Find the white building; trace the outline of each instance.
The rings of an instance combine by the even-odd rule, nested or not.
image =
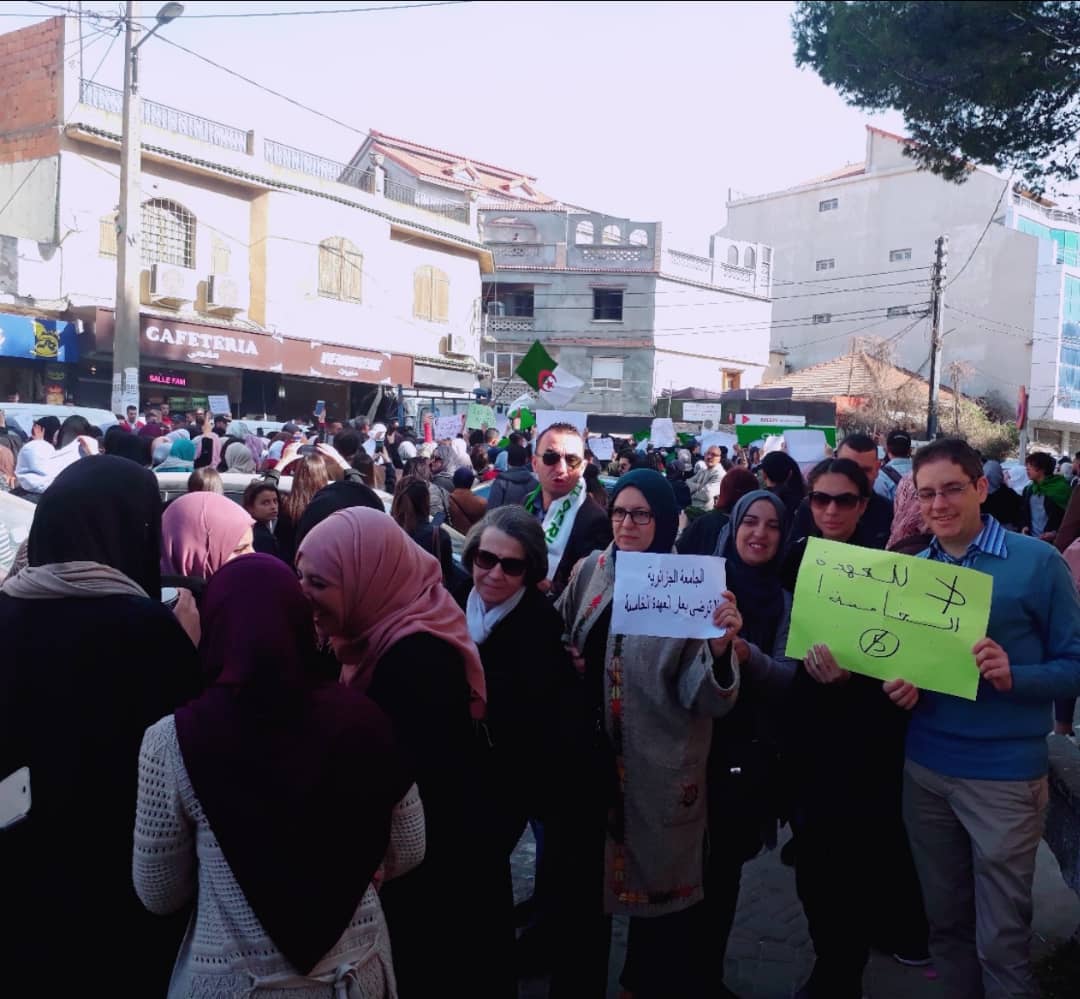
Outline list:
[[[1076,342],[1080,303],[1077,262],[1078,218],[1008,190],[1007,180],[974,167],[963,185],[955,185],[917,167],[903,152],[905,139],[868,125],[865,161],[780,192],[730,199],[723,236],[772,244],[775,249],[772,348],[787,350],[787,368],[797,370],[846,353],[854,336],[889,338],[898,364],[925,376],[930,368],[929,284],[936,237],[949,235],[942,363],[965,362],[967,371],[960,389],[967,395],[996,397],[1012,408],[1021,385],[1029,388],[1031,427],[1056,446],[1070,446],[1062,434],[1080,431],[1080,343]]]

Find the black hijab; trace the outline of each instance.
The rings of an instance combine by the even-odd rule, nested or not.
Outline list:
[[[769,655],[774,647],[777,631],[786,609],[780,572],[784,562],[784,543],[789,527],[789,516],[786,506],[780,497],[768,490],[755,490],[743,496],[734,506],[729,522],[724,528],[718,543],[718,550],[726,560],[727,585],[736,596],[743,619],[742,637]],[[764,565],[752,566],[743,561],[737,550],[735,541],[737,532],[751,505],[762,500],[768,501],[774,509],[780,522],[780,542],[775,556]]]
[[[106,455],[82,458],[61,472],[39,500],[28,542],[28,559],[31,566],[77,561],[91,561],[114,567],[140,586],[151,599],[160,599],[161,582],[160,570],[161,499],[156,477],[148,470],[124,458]]]
[[[311,500],[301,517],[296,533],[295,546],[297,550],[309,531],[337,511],[354,507],[366,507],[385,512],[385,507],[375,492],[365,484],[352,479],[331,483],[319,490]]]
[[[655,529],[654,539],[646,551],[654,553],[667,554],[672,552],[678,529],[679,512],[676,499],[670,483],[663,475],[651,469],[637,468],[619,477],[612,491],[609,506],[609,513],[614,508],[618,495],[628,487],[637,488],[644,496],[653,514]]]

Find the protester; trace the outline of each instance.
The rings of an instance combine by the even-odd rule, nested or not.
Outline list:
[[[688,509],[688,516],[698,516],[713,509],[723,479],[726,473],[721,463],[722,457],[719,447],[711,445],[706,451],[704,457],[705,467],[690,478],[687,483],[691,493],[691,503]]]
[[[494,480],[498,474],[488,456],[488,448],[481,444],[477,444],[470,448],[469,454],[473,470],[481,482],[489,482]]]
[[[216,469],[210,467],[196,468],[188,478],[187,487],[187,492],[207,492],[225,495],[224,482]]]
[[[55,416],[47,415],[34,420],[32,425],[31,436],[32,440],[42,440],[55,447],[62,422]]]
[[[785,655],[792,599],[783,589],[780,577],[789,513],[781,498],[771,491],[755,490],[740,497],[717,542],[700,532],[701,548],[680,541],[679,553],[725,557],[727,584],[736,597],[744,619],[735,646],[740,672],[739,698],[731,712],[714,723],[707,772],[709,848],[705,877],[705,937],[715,952],[719,979],[738,901],[742,867],[765,846],[775,847],[778,819],[786,814],[779,754],[784,712],[783,705],[798,663]],[[735,476],[749,471],[735,468],[725,477],[724,486]],[[695,528],[715,515],[711,513],[694,522]]]
[[[169,996],[239,995],[252,989],[318,995],[339,989],[351,995],[389,997],[395,994],[390,941],[373,880],[382,863],[381,877],[389,880],[419,865],[424,849],[421,803],[386,714],[360,692],[313,679],[310,666],[315,650],[311,611],[293,571],[275,558],[254,554],[227,565],[209,584],[203,606],[201,660],[208,687],[200,697],[148,728],[141,746],[132,874],[137,894],[150,911],[169,914],[199,900],[173,972]],[[363,760],[378,760],[377,768],[358,765]]]
[[[874,491],[888,501],[894,501],[896,492],[900,482],[904,476],[910,474],[912,467],[912,442],[909,434],[901,430],[893,430],[886,438],[885,447],[887,459],[873,485]]]
[[[97,454],[97,443],[87,437],[80,437],[58,450],[44,440],[32,440],[22,447],[16,460],[15,473],[16,484],[15,493],[35,503],[65,469],[79,461],[85,454]]]
[[[1067,480],[1054,472],[1054,462],[1051,456],[1043,452],[1033,452],[1026,456],[1025,467],[1031,481],[1024,489],[1017,523],[1023,534],[1029,534],[1046,541],[1053,541],[1070,499],[1071,489]]]
[[[1047,798],[1047,723],[1052,699],[1080,695],[1080,599],[1067,567],[1054,547],[1005,530],[979,510],[988,490],[978,454],[963,441],[946,439],[929,444],[916,453],[913,471],[926,519],[935,538],[924,556],[947,565],[972,568],[994,577],[987,635],[971,649],[981,677],[976,701],[917,689],[900,679],[886,686],[899,705],[913,709],[907,736],[904,788],[904,812],[931,925],[930,948],[946,996],[1038,996],[1030,964],[1032,892],[1036,853],[1044,826]]]
[[[295,558],[297,544],[295,535],[299,523],[308,504],[316,494],[331,482],[326,463],[320,454],[306,454],[291,464],[292,483],[290,491],[281,499],[274,533],[283,559],[291,564]]]
[[[138,432],[140,436],[152,439],[165,435],[167,429],[161,423],[161,411],[153,408],[146,411],[146,421],[144,425]]]
[[[253,521],[253,548],[256,553],[268,554],[281,559],[280,549],[274,534],[274,526],[278,516],[279,506],[279,494],[274,482],[256,480],[245,488],[242,499],[243,509]]]
[[[417,477],[405,476],[397,484],[391,510],[391,516],[412,541],[439,562],[445,585],[452,588],[454,581],[454,569],[452,555],[452,539],[443,525],[434,523],[430,514],[430,492],[427,484]]]
[[[492,510],[505,505],[515,506],[523,504],[528,494],[537,487],[538,481],[526,466],[527,462],[527,452],[520,444],[510,443],[505,452],[508,467],[504,470],[499,471],[490,488],[488,496],[488,509]]]
[[[474,524],[482,518],[487,508],[486,500],[471,491],[476,476],[470,468],[460,467],[455,472],[453,478],[454,488],[448,498],[449,525],[462,534],[467,534]]]
[[[982,505],[982,513],[992,516],[1007,529],[1020,530],[1022,499],[1007,483],[1003,469],[999,461],[991,459],[983,462],[983,475],[987,478],[988,490],[986,499]]]
[[[760,465],[760,469],[764,487],[778,495],[784,504],[790,518],[794,518],[803,499],[805,492],[802,472],[798,464],[785,451],[774,451],[764,456]]]
[[[308,505],[302,517],[296,533],[298,548],[309,531],[336,511],[354,507],[365,507],[382,512],[386,512],[383,503],[375,492],[365,484],[347,477],[344,481],[331,483],[319,491]]]
[[[27,765],[32,779],[32,807],[26,820],[2,832],[0,881],[6,917],[0,943],[6,993],[13,996],[55,991],[46,981],[58,962],[58,933],[63,933],[63,960],[74,968],[93,969],[123,941],[124,971],[145,995],[164,995],[184,921],[155,919],[143,910],[130,883],[137,749],[145,727],[199,692],[199,670],[194,646],[172,612],[161,603],[159,564],[161,501],[155,476],[124,458],[102,456],[75,463],[59,475],[38,505],[29,536],[29,566],[6,580],[0,592],[4,653],[0,666],[0,775],[6,776]],[[177,610],[189,616],[194,609],[183,599]]]
[[[168,453],[168,457],[153,470],[157,472],[178,472],[191,474],[194,470],[194,459],[196,451],[195,444],[185,436],[172,441]]]
[[[609,497],[605,486],[600,480],[600,469],[590,464],[585,466],[583,477],[588,497],[597,504],[600,509],[606,513]]]
[[[162,517],[161,572],[168,585],[190,589],[197,599],[201,599],[207,580],[230,560],[253,551],[253,526],[251,516],[241,507],[225,496],[210,492],[198,492],[181,495],[171,502]]]
[[[547,578],[550,593],[556,597],[564,589],[573,568],[582,557],[608,546],[611,539],[611,522],[595,504],[587,504],[585,485],[582,479],[584,468],[584,443],[581,432],[572,424],[554,423],[537,438],[532,464],[539,483],[526,497],[524,503],[526,510],[540,521],[545,533],[549,553]]]
[[[731,642],[742,626],[734,595],[726,591],[712,618],[727,634],[707,641],[615,634],[611,628],[616,558],[623,552],[671,553],[679,518],[671,488],[660,474],[640,468],[618,478],[609,509],[615,541],[582,561],[557,605],[582,673],[583,718],[591,719],[599,730],[584,726],[579,768],[566,781],[578,780],[575,807],[549,824],[548,847],[558,858],[560,908],[551,995],[604,995],[612,914],[631,917],[622,986],[641,998],[706,995],[715,971],[699,942],[704,858],[706,761],[713,719],[729,712],[740,681]]]
[[[724,528],[729,522],[731,510],[742,497],[760,488],[756,476],[747,469],[736,467],[726,474],[717,497],[715,509],[693,520],[679,538],[676,546],[679,553],[719,553],[719,540]]]
[[[342,681],[365,693],[387,712],[414,771],[424,807],[427,836],[426,859],[417,870],[383,887],[382,898],[391,934],[399,993],[403,999],[424,999],[444,993],[447,982],[468,982],[469,996],[516,996],[516,983],[510,966],[512,897],[503,862],[490,847],[490,806],[492,791],[483,782],[488,742],[475,726],[484,715],[486,698],[483,668],[464,615],[443,586],[439,565],[385,515],[362,507],[334,513],[305,536],[296,560],[302,587],[314,609],[316,629],[332,645],[342,665]]]
[[[224,453],[225,471],[246,474],[255,474],[257,470],[257,460],[253,455],[251,450],[245,443],[235,442],[227,446]]]
[[[105,453],[128,459],[145,468],[149,468],[152,463],[151,441],[118,427],[107,431],[103,440],[103,448]]]
[[[894,499],[894,516],[888,544],[889,550],[911,555],[917,554],[926,548],[932,537],[929,532],[923,516],[912,474],[909,472],[902,477],[896,489]]]

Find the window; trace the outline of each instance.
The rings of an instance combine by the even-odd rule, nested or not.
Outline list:
[[[827,258],[825,259],[820,259],[816,261],[816,271],[823,271],[835,269],[835,258]]]
[[[592,388],[596,390],[621,390],[622,384],[624,359],[620,357],[593,357],[592,362]]]
[[[592,222],[587,220],[583,220],[577,224],[575,235],[575,243],[579,245],[594,243],[594,228]]]
[[[819,205],[818,207],[819,213],[824,212],[833,211],[838,209],[838,198],[831,198],[825,200],[819,201]]]
[[[117,257],[117,237],[118,213],[112,213],[103,217],[99,221],[99,254],[102,256]]]
[[[154,263],[165,263],[191,269],[195,267],[195,244],[196,222],[195,217],[183,207],[171,201],[160,199],[153,199],[142,204],[142,256],[144,265],[148,266]]]
[[[725,370],[722,373],[722,386],[724,391],[736,390],[741,387],[741,371]]]
[[[630,245],[639,246],[648,246],[648,235],[646,231],[640,228],[634,230],[630,233],[628,241]]]
[[[818,314],[813,314],[812,321],[814,325],[827,324],[831,322],[831,313],[820,313]]]
[[[732,266],[739,266],[739,254],[737,246],[730,246],[727,252],[727,263]]]
[[[744,253],[744,261],[743,266],[747,269],[756,269],[756,255],[754,249],[748,246]]]
[[[530,290],[510,293],[504,296],[503,301],[505,308],[505,315],[513,317],[534,317],[534,290]]]
[[[319,246],[318,295],[325,297],[359,303],[361,299],[362,283],[363,256],[351,242],[342,237],[332,237],[321,242]]]
[[[887,317],[905,316],[910,314],[910,308],[907,306],[895,306],[887,308]]]
[[[618,225],[610,224],[604,227],[602,231],[602,244],[607,245],[616,245],[620,244],[622,240],[620,227]]]
[[[494,369],[494,378],[501,380],[506,380],[512,377],[516,368],[524,358],[524,354],[509,352],[486,352],[483,361]]]
[[[900,249],[891,250],[889,254],[889,261],[892,262],[907,261],[911,259],[911,248],[904,248]]]
[[[603,321],[623,321],[623,289],[594,289],[594,312],[593,319]]]
[[[436,322],[449,322],[449,278],[444,272],[430,265],[426,265],[414,270],[414,297],[413,314],[415,318]]]

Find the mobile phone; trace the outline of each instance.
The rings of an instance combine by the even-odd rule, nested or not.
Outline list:
[[[302,446],[298,450],[298,455],[306,455],[317,454],[318,450],[316,445],[307,444]]]
[[[7,828],[26,818],[29,814],[31,805],[30,774],[29,768],[24,766],[15,771],[0,782],[0,829]]]
[[[161,587],[161,601],[166,607],[171,608],[175,607],[178,602],[180,594],[179,589],[172,587]]]

